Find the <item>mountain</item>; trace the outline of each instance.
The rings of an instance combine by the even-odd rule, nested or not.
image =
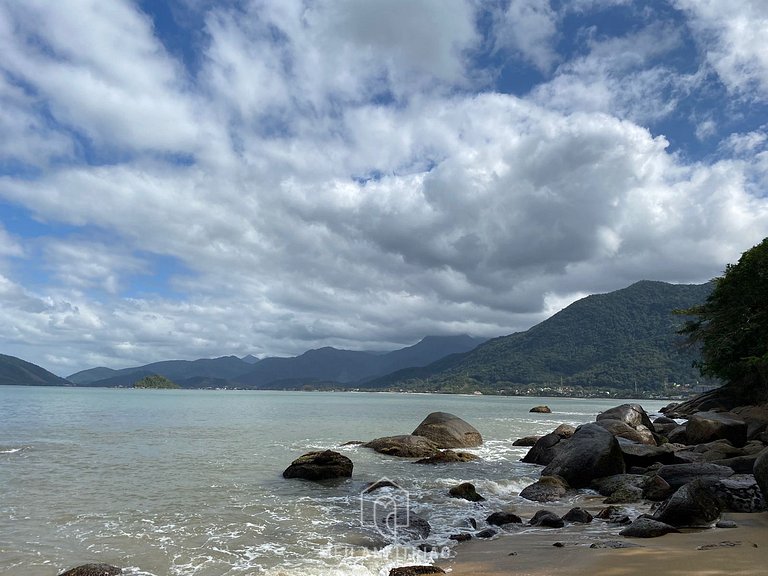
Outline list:
[[[241,358],[243,361],[249,364],[254,364],[260,361],[260,359],[252,354],[249,354]]]
[[[53,374],[41,367],[23,360],[16,357],[0,354],[0,385],[26,385],[49,386],[70,386],[73,384],[67,380]]]
[[[107,368],[96,368],[79,372],[70,376],[68,379],[80,386],[132,386],[134,382],[148,375],[157,374],[173,380],[183,386],[185,381],[191,379],[208,378],[229,380],[252,369],[254,365],[244,361],[233,355],[212,359],[200,359],[192,361],[180,360],[161,361],[141,366],[115,370]]]
[[[345,384],[352,384],[389,373],[406,367],[423,366],[452,353],[469,351],[486,340],[463,335],[458,336],[427,336],[415,345],[387,353],[343,350],[327,347],[308,351],[299,356],[290,358],[264,358],[254,365],[250,371],[231,380],[239,386],[262,388],[296,388],[308,383],[319,382]]]
[[[672,311],[703,303],[711,290],[711,284],[695,285],[674,285],[661,282],[641,281],[621,290],[589,296],[572,304],[550,318],[526,331],[490,340],[470,352],[457,357],[447,358],[420,370],[405,371],[368,382],[367,387],[379,388],[397,386],[419,389],[454,391],[483,389],[515,391],[534,386],[539,389],[571,386],[628,390],[660,390],[666,385],[695,382],[700,378],[697,370],[692,367],[695,351],[681,348],[676,330],[685,320]]]

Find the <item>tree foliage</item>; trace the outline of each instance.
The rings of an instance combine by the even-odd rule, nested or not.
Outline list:
[[[149,375],[136,382],[134,388],[168,389],[178,389],[180,386],[164,376],[158,375]]]
[[[702,374],[720,378],[736,390],[752,400],[763,399],[768,396],[768,237],[744,253],[736,264],[729,264],[726,268],[724,275],[715,279],[715,288],[703,304],[679,312],[696,318],[687,322],[680,332],[688,336],[689,342],[701,345],[701,359],[697,363]]]

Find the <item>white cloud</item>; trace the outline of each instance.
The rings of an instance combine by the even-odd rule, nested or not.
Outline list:
[[[29,85],[50,110],[57,122],[81,132],[99,146],[110,146],[171,152],[193,152],[197,132],[193,104],[184,92],[185,80],[179,66],[170,59],[152,33],[151,22],[125,1],[74,0],[66,3],[53,3],[42,0],[32,0],[22,3],[6,3],[0,7],[0,64],[5,71]]]
[[[558,15],[551,7],[548,1],[534,0],[512,0],[502,14],[498,16],[494,28],[497,49],[505,49],[518,54],[525,60],[529,62],[542,72],[549,72],[554,64],[559,58],[554,48],[557,32],[557,25]]]
[[[748,99],[756,99],[765,101],[768,96],[768,52],[765,48],[768,43],[768,4],[762,0],[737,0],[726,2],[715,0],[676,0],[675,4],[689,15],[689,25],[694,30],[707,59],[729,91]]]
[[[0,230],[0,251],[50,275],[50,285],[25,287],[10,264],[0,271],[0,335],[21,356],[67,372],[95,365],[125,366],[163,359],[238,354],[291,354],[322,344],[369,349],[409,344],[426,334],[464,332],[492,336],[524,329],[581,294],[620,288],[641,278],[693,282],[706,280],[761,238],[768,227],[768,199],[755,192],[768,173],[759,130],[735,136],[721,148],[733,157],[717,162],[691,162],[669,151],[666,137],[652,134],[641,122],[668,116],[699,77],[680,75],[658,62],[683,40],[676,30],[655,23],[628,37],[589,42],[589,53],[561,63],[551,80],[525,98],[473,91],[466,56],[478,43],[474,3],[349,2],[252,2],[239,11],[211,6],[205,18],[207,38],[197,76],[191,78],[154,37],[151,21],[128,3],[80,2],[77,18],[68,9],[39,2],[1,5],[0,96],[12,106],[0,119],[20,140],[18,159],[44,158],[40,175],[6,173],[0,180],[0,197],[22,206],[41,221],[75,228],[64,237],[52,227],[35,239],[42,260],[21,249],[24,241]],[[514,27],[529,17],[538,23],[535,35],[514,35],[514,49],[545,71],[553,65],[554,15],[543,7],[513,2]],[[75,160],[73,130],[114,151],[116,161],[98,166]],[[177,265],[150,295],[131,284],[153,270],[155,255]],[[193,155],[193,162],[179,162],[167,152]]]

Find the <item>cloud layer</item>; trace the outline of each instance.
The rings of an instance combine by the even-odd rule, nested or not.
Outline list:
[[[62,374],[97,365],[119,367],[162,359],[239,354],[297,354],[311,347],[390,348],[409,344],[426,334],[467,333],[494,336],[524,329],[584,294],[620,288],[642,278],[697,283],[715,275],[768,232],[766,126],[759,120],[768,103],[765,51],[768,15],[761,2],[743,2],[742,9],[722,11],[720,3],[677,1],[656,10],[657,3],[585,2],[557,10],[546,3],[515,0],[495,6],[460,1],[444,2],[244,2],[208,7],[196,2],[171,2],[173,27],[127,1],[80,0],[63,4],[0,1],[0,199],[5,210],[0,230],[0,334],[5,350]],[[182,58],[174,38],[183,37]]]

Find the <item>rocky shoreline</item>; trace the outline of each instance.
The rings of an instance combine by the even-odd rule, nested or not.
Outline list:
[[[440,573],[447,567],[462,566],[455,574],[480,572],[461,563],[463,558],[475,558],[485,545],[508,566],[509,557],[538,550],[542,567],[547,565],[549,552],[541,546],[568,549],[561,557],[570,557],[571,549],[591,550],[589,558],[600,559],[606,551],[621,553],[623,549],[660,549],[659,542],[694,534],[704,535],[700,550],[741,545],[744,540],[732,540],[733,528],[768,516],[768,406],[722,406],[707,398],[697,404],[670,405],[661,410],[665,415],[651,418],[639,404],[622,404],[598,414],[594,421],[575,427],[563,423],[542,436],[521,438],[515,445],[530,447],[522,461],[536,466],[540,478],[520,491],[519,498],[508,506],[484,505],[493,511],[481,515],[468,504],[485,500],[474,485],[483,478],[468,478],[451,488],[448,496],[467,501],[467,525],[449,537],[459,543],[457,560],[440,560],[436,554],[428,559],[436,565],[401,566],[390,571],[391,576]],[[415,464],[445,467],[446,475],[461,478],[462,463],[479,459],[470,450],[484,444],[480,432],[461,418],[442,411],[430,414],[412,433],[379,438],[366,442],[351,442],[390,457],[410,459]],[[344,482],[353,475],[354,464],[350,458],[331,449],[302,454],[285,469],[282,476],[317,482]],[[434,550],[426,541],[431,529],[429,520],[396,508],[375,527],[381,534],[405,537],[408,543],[427,553]],[[375,506],[400,488],[395,482],[377,482],[367,487],[363,493]],[[59,576],[96,576],[120,574],[120,568],[104,565],[82,565]],[[514,543],[515,551],[501,553],[500,547]],[[718,539],[709,537],[720,532],[728,533]],[[534,407],[543,414],[545,407]]]

